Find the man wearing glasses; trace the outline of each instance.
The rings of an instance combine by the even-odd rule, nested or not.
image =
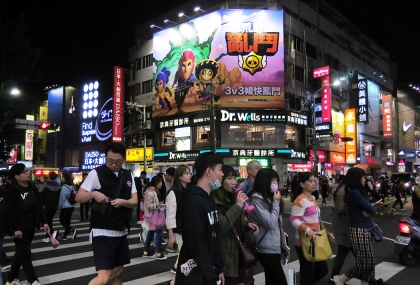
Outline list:
[[[13,180],[12,184],[6,189],[5,199],[6,203],[6,214],[9,234],[12,238],[15,245],[15,253],[11,265],[11,269],[8,275],[6,285],[16,285],[20,284],[18,279],[20,267],[22,267],[27,279],[31,285],[40,285],[35,272],[32,262],[30,246],[35,234],[35,229],[39,229],[42,224],[44,229],[47,233],[50,229],[47,223],[40,196],[36,186],[30,182],[31,176],[31,171],[26,168],[24,164],[19,163],[14,165],[10,170],[10,174]]]
[[[76,195],[76,202],[85,203],[93,199],[97,203],[102,207],[111,207],[105,212],[91,211],[90,227],[92,228],[90,235],[90,240],[92,244],[95,265],[98,275],[88,283],[89,285],[106,284],[112,279],[111,284],[116,285],[122,284],[123,266],[130,263],[129,248],[128,246],[127,235],[130,228],[130,222],[133,208],[137,207],[137,190],[135,186],[134,178],[130,171],[121,168],[125,158],[126,150],[125,146],[120,143],[112,143],[105,148],[106,160],[105,164],[92,170],[84,181]]]

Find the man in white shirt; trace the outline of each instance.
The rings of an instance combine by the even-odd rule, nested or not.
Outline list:
[[[127,234],[129,230],[132,211],[137,205],[137,190],[135,186],[134,178],[130,171],[122,168],[122,164],[125,158],[126,150],[125,145],[118,143],[112,143],[105,148],[106,158],[106,164],[91,171],[81,186],[76,196],[76,202],[84,203],[93,199],[92,203],[96,203],[96,206],[92,205],[90,224],[91,229],[90,240],[92,244],[95,265],[98,275],[88,283],[89,285],[106,284],[112,279],[112,285],[122,285],[123,265],[130,263],[129,249],[127,238]]]

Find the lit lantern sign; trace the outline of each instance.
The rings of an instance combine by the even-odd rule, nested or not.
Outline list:
[[[368,96],[367,81],[368,80],[364,79],[363,80],[359,80],[358,85],[358,116],[357,121],[360,123],[368,124],[369,122],[368,107]]]
[[[356,113],[356,109],[352,108],[353,109],[346,109],[345,112],[345,136],[353,138],[353,141],[345,142],[346,146],[346,164],[356,164],[356,155],[357,149],[356,151],[357,141],[357,134]]]
[[[384,95],[382,98],[382,102],[383,106],[382,110],[383,120],[383,136],[386,137],[391,137],[392,135],[392,96],[390,95]]]

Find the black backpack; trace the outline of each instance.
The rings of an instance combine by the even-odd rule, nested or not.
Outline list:
[[[66,185],[69,190],[70,190],[70,194],[68,198],[69,203],[72,205],[76,204],[76,199],[75,201],[76,195],[76,194],[74,190],[72,189],[67,185]]]

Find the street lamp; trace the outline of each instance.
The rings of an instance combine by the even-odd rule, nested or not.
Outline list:
[[[340,86],[341,84],[340,80],[336,80],[331,84],[326,84],[321,86],[318,90],[314,92],[312,97],[313,101],[313,140],[312,142],[314,155],[313,160],[314,165],[313,170],[314,175],[317,176],[318,174],[318,160],[319,158],[317,150],[317,146],[316,125],[316,99],[316,95],[322,90],[326,87],[335,86]]]
[[[197,12],[197,11],[206,12],[203,10],[198,6],[194,8],[194,11]]]
[[[186,16],[183,12],[181,12],[177,15],[181,18],[182,17],[190,18],[188,19],[192,18],[190,17],[187,15]]]

